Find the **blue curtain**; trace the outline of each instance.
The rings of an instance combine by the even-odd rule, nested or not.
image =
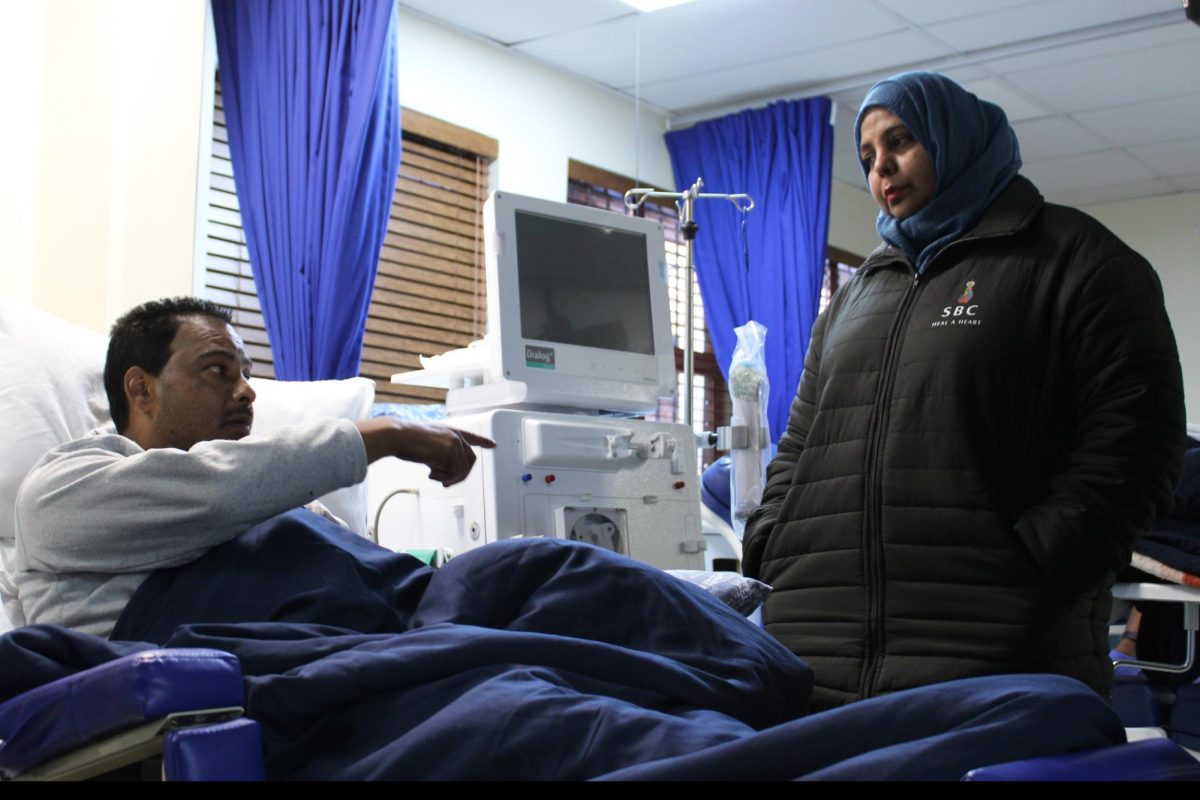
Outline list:
[[[380,251],[386,230],[400,157],[400,124],[396,77],[394,0],[212,0],[222,92],[239,204],[257,290],[273,352],[276,376],[287,381],[350,377],[358,374],[364,329]]]
[[[762,109],[748,110],[666,134],[677,190],[682,191],[702,177],[706,193],[749,193],[757,205],[746,217],[745,240],[749,266],[743,248],[742,214],[727,201],[701,200],[694,205],[699,231],[695,244],[696,271],[715,356],[726,378],[735,343],[734,328],[754,319],[767,327],[766,361],[770,383],[768,419],[775,442],[786,428],[787,415],[800,378],[811,328],[816,317],[827,241],[833,138],[829,98],[774,103]]]

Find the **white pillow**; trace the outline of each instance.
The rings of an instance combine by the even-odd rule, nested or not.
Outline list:
[[[82,435],[110,418],[102,381],[102,367],[108,340],[104,335],[67,322],[40,311],[0,298],[0,372],[5,377],[0,387],[0,501],[0,539],[14,538],[13,510],[18,486],[34,463],[52,447]]]
[[[102,380],[102,367],[108,340],[103,334],[77,326],[40,311],[0,298],[0,374],[5,375],[0,387],[0,566],[0,601],[14,624],[24,624],[5,567],[11,563],[14,545],[14,511],[17,489],[30,468],[52,447],[83,435],[109,418]],[[0,613],[0,631],[9,629]]]
[[[375,383],[368,378],[357,377],[341,380],[302,382],[289,382],[252,378],[251,383],[256,393],[254,433],[265,433],[279,427],[334,417],[355,420],[368,418],[375,393]],[[331,512],[346,522],[356,534],[368,536],[366,483],[362,482],[318,498]]]

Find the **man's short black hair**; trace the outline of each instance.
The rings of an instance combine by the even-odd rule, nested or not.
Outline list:
[[[148,302],[129,311],[115,322],[111,330],[104,373],[104,383],[112,418],[118,431],[123,433],[129,424],[129,408],[123,384],[125,374],[131,367],[138,366],[151,375],[158,376],[170,358],[171,346],[181,320],[191,317],[206,317],[232,325],[232,316],[230,311],[209,301],[190,297],[178,297]]]

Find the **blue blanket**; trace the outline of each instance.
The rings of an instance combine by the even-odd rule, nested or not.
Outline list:
[[[799,659],[704,592],[652,568],[586,545],[547,540],[514,540],[472,550],[436,571],[346,534],[305,512],[292,512],[265,523],[189,565],[156,573],[142,586],[122,617],[111,641],[39,625],[0,637],[0,700],[48,680],[151,646],[216,647],[238,655],[246,677],[247,713],[263,726],[267,773],[274,778],[576,779],[581,778],[957,778],[970,767],[1039,755],[1095,748],[1124,740],[1119,721],[1099,698],[1073,680],[1048,676],[1004,676],[943,684],[805,717],[812,672]]]

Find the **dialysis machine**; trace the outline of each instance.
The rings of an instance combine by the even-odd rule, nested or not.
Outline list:
[[[663,568],[702,569],[704,564],[695,437],[689,426],[635,418],[655,411],[660,398],[676,395],[673,345],[670,334],[663,232],[659,223],[596,209],[495,192],[484,205],[488,315],[486,338],[467,348],[423,360],[424,369],[392,376],[393,382],[447,388],[448,424],[492,438],[498,447],[479,451],[479,462],[466,481],[448,488],[427,479],[405,497],[410,530],[380,537],[388,546],[437,550],[442,559],[482,544],[516,536],[549,536],[587,542]]]

